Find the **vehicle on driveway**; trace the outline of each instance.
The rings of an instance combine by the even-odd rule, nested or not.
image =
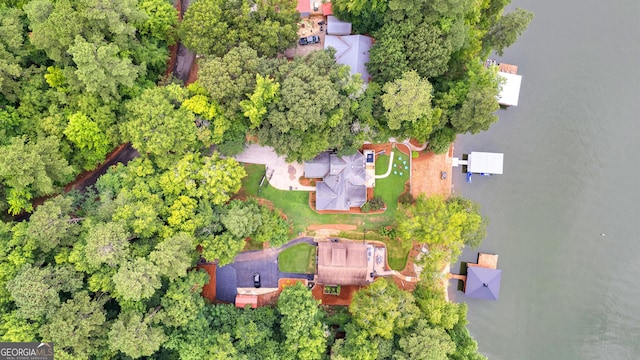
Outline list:
[[[254,285],[255,288],[260,288],[261,284],[260,279],[260,274],[258,273],[254,273],[253,277]]]
[[[319,43],[320,41],[320,40],[319,36],[315,35],[311,36],[305,37],[299,39],[299,44],[302,45],[306,45],[310,44]]]

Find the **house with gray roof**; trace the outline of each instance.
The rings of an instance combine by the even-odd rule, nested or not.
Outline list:
[[[344,36],[325,35],[324,49],[334,48],[336,50],[335,57],[337,63],[349,66],[352,75],[357,73],[361,74],[361,79],[368,84],[370,76],[367,71],[366,65],[369,61],[369,52],[373,44],[373,38],[363,35],[348,35]]]
[[[356,154],[341,157],[334,153],[326,152],[319,154],[314,160],[304,163],[304,176],[308,178],[321,178],[324,180],[316,182],[316,210],[348,210],[352,207],[361,207],[367,200],[367,178],[365,158],[362,153],[358,152]]]

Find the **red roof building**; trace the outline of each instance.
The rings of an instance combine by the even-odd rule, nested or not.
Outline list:
[[[322,14],[325,16],[332,15],[332,4],[331,2],[327,2],[327,3],[322,4]]]

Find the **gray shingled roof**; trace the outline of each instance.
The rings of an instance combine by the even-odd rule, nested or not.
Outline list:
[[[361,207],[366,201],[366,180],[365,157],[358,151],[355,155],[340,157],[332,153],[323,153],[319,155],[313,160],[304,164],[304,169],[305,177],[310,178],[323,178],[323,182],[316,182],[316,210],[349,210],[350,207]]]
[[[474,266],[467,268],[467,277],[466,282],[465,293],[466,297],[493,300],[498,300],[501,280],[501,269],[493,269]]]

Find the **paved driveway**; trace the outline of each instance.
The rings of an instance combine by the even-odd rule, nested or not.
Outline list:
[[[261,286],[267,288],[277,288],[279,278],[302,278],[313,279],[313,274],[305,274],[285,273],[278,271],[277,260],[278,256],[281,251],[289,247],[302,242],[308,243],[312,245],[317,245],[311,237],[302,237],[292,241],[280,248],[255,251],[244,252],[240,254],[235,258],[233,263],[217,269],[216,278],[216,299],[231,303],[235,302],[236,288],[253,287],[253,273],[260,273],[261,277]]]

